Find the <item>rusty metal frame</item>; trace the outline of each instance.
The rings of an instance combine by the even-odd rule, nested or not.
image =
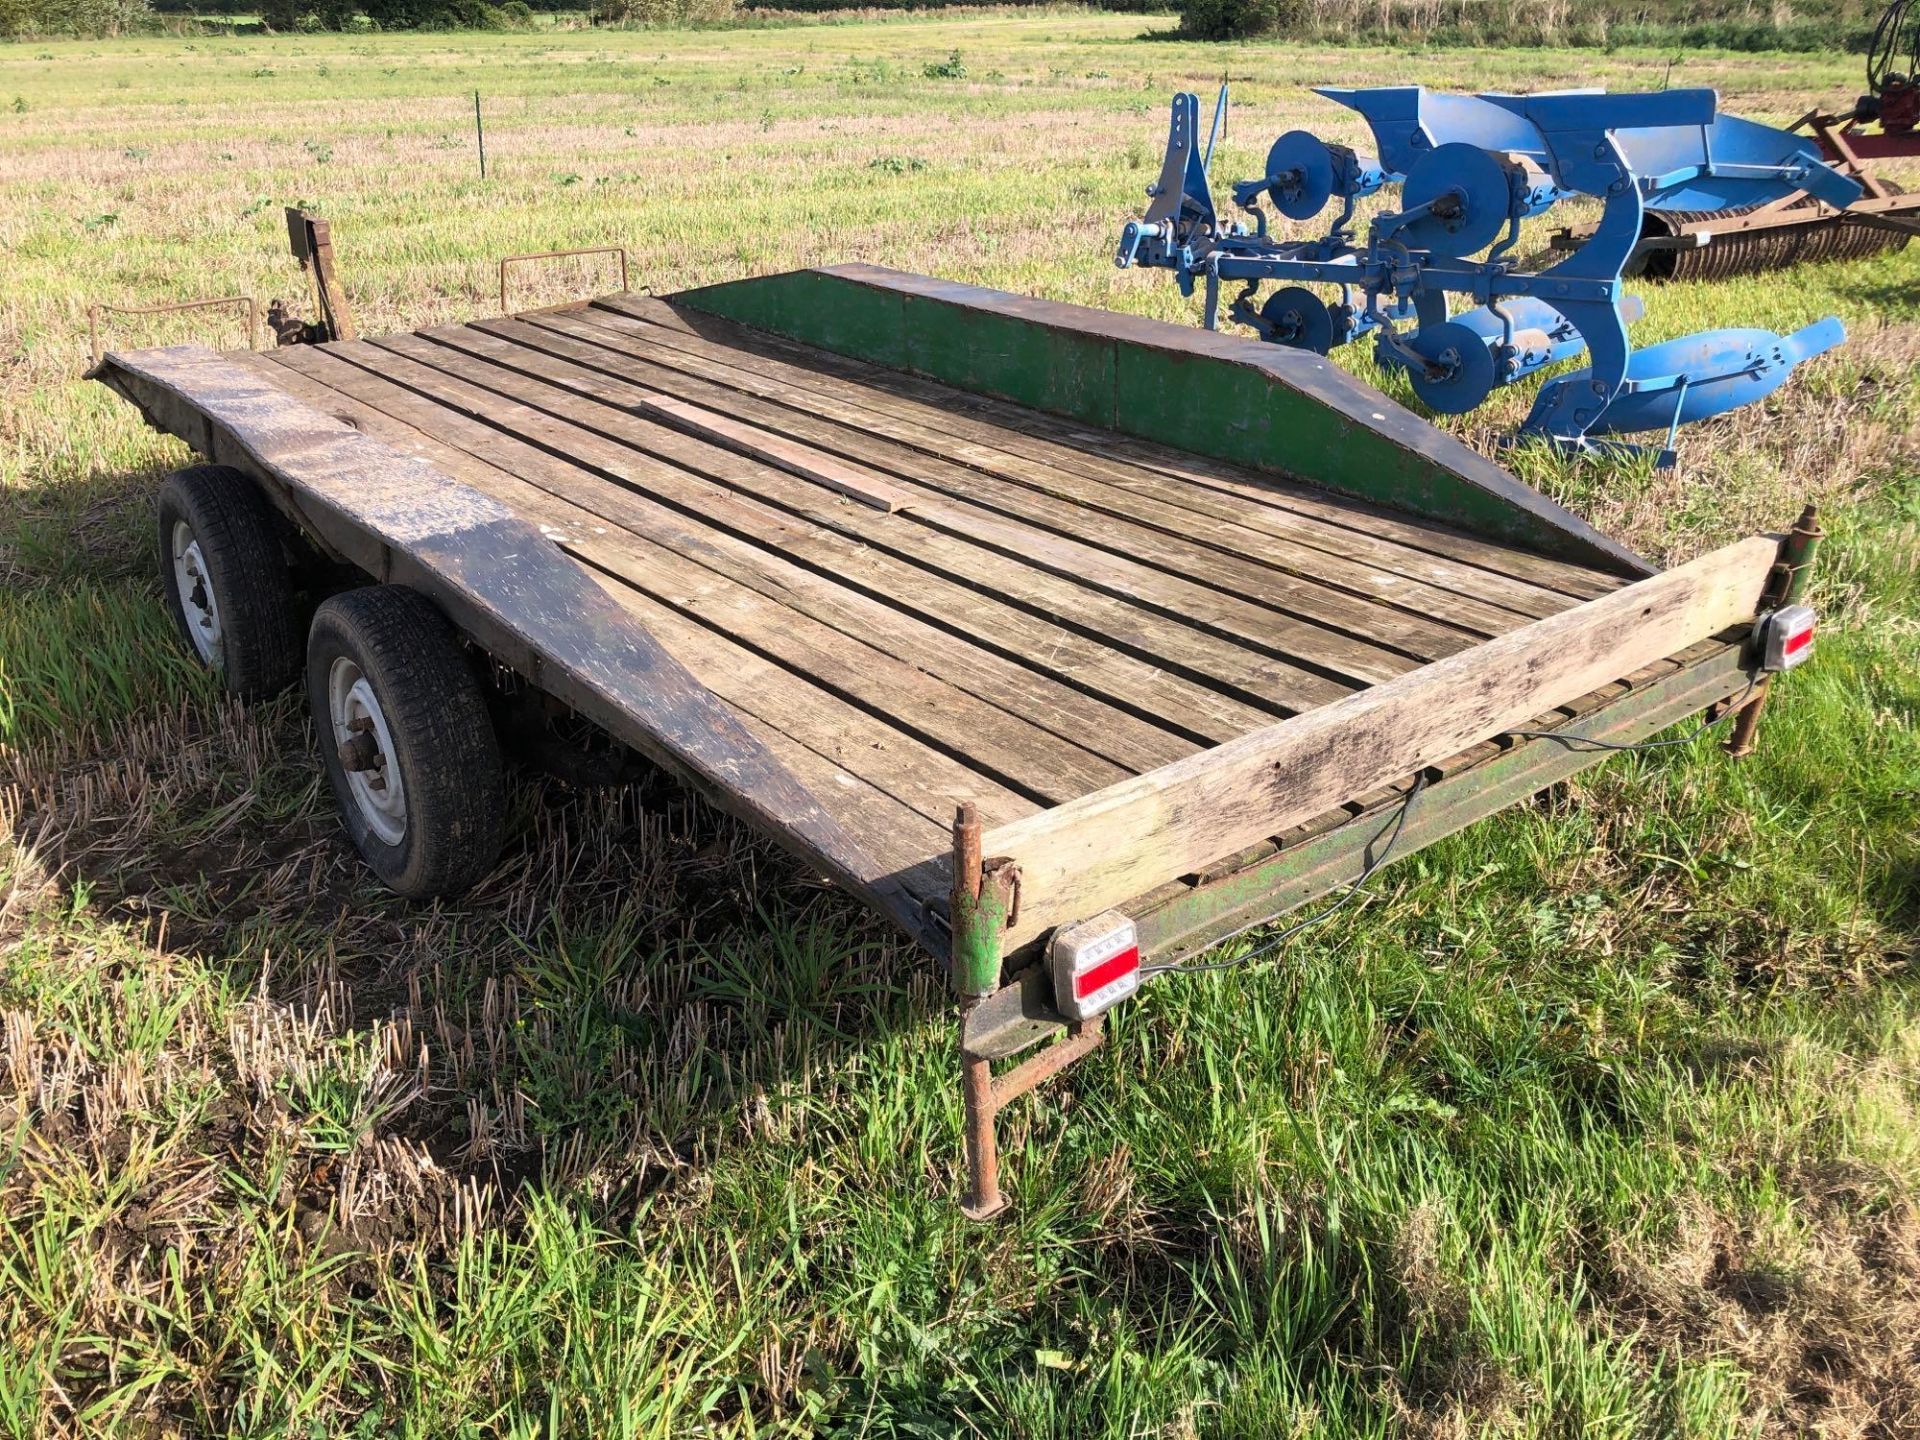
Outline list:
[[[961,1052],[964,1103],[966,1115],[965,1147],[968,1172],[968,1193],[960,1208],[967,1218],[978,1221],[991,1218],[1006,1209],[1007,1201],[999,1185],[998,1149],[995,1126],[999,1111],[1014,1100],[1034,1090],[1100,1046],[1105,1038],[1104,1014],[1089,1021],[1070,1025],[1066,1036],[1025,1059],[1000,1076],[992,1075],[992,1059],[969,1052],[963,1045]]]
[[[1920,132],[1867,132],[1858,115],[1824,112],[1816,108],[1787,128],[1793,131],[1809,130],[1830,148],[1830,153],[1857,166],[1865,159],[1908,159],[1920,153]]]
[[[502,256],[499,261],[499,302],[502,315],[508,314],[508,267],[516,263],[606,254],[618,255],[620,263],[620,289],[622,294],[630,292],[630,259],[627,247],[620,245],[607,245]]]
[[[258,350],[258,304],[254,297],[247,295],[234,295],[142,306],[123,306],[99,302],[89,305],[87,312],[89,345],[92,365],[97,368],[101,364],[104,354],[100,336],[100,320],[103,315],[152,315],[181,312],[236,305],[244,306],[247,329],[247,349]]]

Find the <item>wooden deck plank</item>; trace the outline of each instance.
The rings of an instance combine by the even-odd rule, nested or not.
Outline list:
[[[1349,690],[1414,669],[1416,659],[1127,559],[1111,551],[1001,517],[987,509],[923,492],[909,509],[890,516],[867,511],[872,523],[856,531],[871,540],[882,524],[915,529],[981,547],[1037,575],[1079,586],[1262,655]],[[527,383],[554,393],[533,399],[539,409],[618,438],[632,433],[633,409],[653,391],[589,368],[460,328],[374,342],[381,348],[494,390],[524,396]],[[642,447],[659,444],[653,435],[637,440]]]
[[[619,525],[683,546],[686,554],[855,633],[900,635],[904,658],[947,658],[969,675],[987,674],[1033,716],[1057,718],[1067,734],[1097,738],[1117,762],[1142,769],[1269,722],[1274,711],[1247,705],[947,580],[824,530],[808,533],[791,516],[713,485],[681,480],[678,471],[645,466],[645,478],[682,501],[698,520],[616,480],[635,468],[624,449],[581,431],[575,454],[563,459],[438,405],[423,417],[412,407],[431,403],[321,349],[298,348],[275,357],[321,376],[339,392],[393,403],[393,395],[439,439],[459,440],[489,459],[509,459],[516,474]],[[787,557],[795,550],[827,562],[829,576]],[[1082,676],[1113,693],[1076,689],[1060,676]],[[899,611],[862,586],[903,598]],[[1131,706],[1176,717],[1156,724]],[[590,460],[605,460],[607,475],[581,467]],[[1026,652],[1018,657],[1004,647],[1018,644]]]
[[[257,368],[290,393],[399,449],[422,455],[447,473],[554,527],[553,538],[572,553],[581,553],[571,535],[592,531],[596,520],[631,521],[632,516],[603,516],[538,489],[519,475],[445,442],[450,421],[457,430],[463,422],[445,412],[420,414],[424,402],[317,350],[303,348],[234,358]],[[743,724],[847,822],[872,839],[877,853],[900,862],[903,880],[919,895],[943,895],[948,829],[828,757],[746,711],[736,711]],[[475,425],[492,460],[548,461],[542,452],[514,456],[530,448]],[[1271,854],[1278,847],[1271,839],[1205,869],[1196,878],[1205,883]],[[436,427],[432,434],[348,391],[374,394]],[[1315,833],[1343,822],[1352,807],[1341,807],[1322,817],[1318,826],[1294,827],[1296,835]],[[582,558],[604,565],[604,553],[588,544]],[[650,529],[672,513],[653,506]],[[1490,743],[1476,748],[1497,756],[1506,748]],[[1717,648],[1709,641],[1693,648],[1704,653]],[[1186,888],[1185,880],[1162,888]],[[893,612],[875,604],[883,616]]]
[[[1491,635],[1576,603],[1572,596],[1243,497],[1225,495],[1140,464],[1119,462],[974,417],[897,394],[895,388],[809,370],[744,349],[732,350],[682,331],[597,307],[509,321],[477,322],[474,328],[512,337],[537,329],[596,343],[703,380],[866,431],[925,454],[935,455],[1173,535],[1191,537],[1244,560]]]
[[[763,359],[789,361],[797,370],[852,379],[867,388],[923,402],[939,412],[982,419],[1007,437],[1025,436],[1042,445],[1074,452],[1091,468],[1118,461],[1193,483],[1207,490],[1324,523],[1358,537],[1354,543],[1383,540],[1576,598],[1591,598],[1618,587],[1620,580],[1607,572],[1522,550],[1267,472],[1251,470],[1132,436],[1090,431],[1083,425],[866,361],[829,352],[703,312],[690,311],[644,295],[617,295],[595,300],[580,318],[587,319],[597,312],[639,320],[746,357],[743,368]]]
[[[559,545],[604,572],[618,552],[614,543],[585,540],[605,520],[621,529],[642,524],[654,537],[673,529],[674,513],[650,504],[638,515],[616,503],[627,494],[616,490],[609,514],[587,509],[542,489],[496,461],[563,475],[571,468],[526,445],[440,410],[319,350],[303,347],[258,355],[235,355],[236,363],[249,364],[299,399],[398,449],[421,455],[447,474],[503,501],[539,523]],[[949,835],[946,825],[745,710],[737,717],[845,821],[873,840],[876,853],[907,868],[905,879],[923,896],[944,895],[944,861]],[[1206,868],[1193,878],[1203,883],[1251,864],[1279,847],[1270,839]],[[1505,752],[1506,746],[1487,741],[1452,762],[1432,767],[1449,774]],[[435,428],[432,434],[348,391],[373,395]],[[791,598],[795,582],[817,577],[791,566],[772,592]],[[446,443],[450,427],[482,446],[488,459]],[[1319,829],[1337,824],[1353,810],[1352,802],[1325,815]],[[864,621],[896,616],[888,607],[869,601]],[[778,567],[784,564],[777,556],[751,551],[747,561]],[[952,638],[923,625],[911,653],[928,637]],[[708,531],[701,539],[699,553],[727,537]],[[1542,729],[1567,718],[1556,711],[1537,722]],[[1402,790],[1380,791],[1382,803],[1399,800]],[[1711,653],[1715,642],[1703,642],[1692,650]],[[1099,720],[1109,725],[1118,713],[1109,710]],[[611,589],[612,576],[595,575]],[[570,478],[567,488],[577,491],[580,483]],[[1085,698],[1067,689],[1067,700]],[[345,383],[342,389],[319,376]]]
[[[1080,536],[1097,535],[1126,553],[1152,557],[1163,567],[1257,597],[1362,638],[1374,636],[1400,643],[1391,627],[1411,625],[1414,654],[1421,634],[1441,634],[1440,649],[1458,641],[1441,626],[1482,638],[1506,631],[1534,616],[1406,573],[1381,568],[1211,513],[1209,507],[1180,503],[1194,488],[1142,470],[1131,485],[1056,462],[1074,454],[1058,446],[1053,460],[1041,461],[968,436],[964,419],[927,412],[909,421],[880,407],[902,404],[876,388],[840,384],[847,393],[823,392],[757,376],[742,365],[677,353],[658,338],[672,333],[596,310],[481,323],[469,327],[558,353],[717,406],[702,387],[714,386],[739,396],[732,408],[757,424],[823,444],[852,430],[859,459],[943,490]],[[1509,582],[1546,614],[1573,601]],[[1004,434],[976,425],[983,437]]]
[[[581,555],[652,598],[783,667],[812,687],[827,692],[1035,802],[1054,805],[1132,773],[1020,717],[983,702],[882,651],[769,600],[754,591],[638,537],[628,536],[620,546],[581,542]]]
[[[836,457],[703,407],[667,396],[640,403],[636,408],[650,418],[659,419],[676,428],[797,474],[874,508],[889,512],[904,508],[910,496],[873,473],[840,462]]]
[[[742,726],[762,743],[830,810],[863,836],[871,837],[873,852],[887,864],[893,881],[936,910],[946,905],[950,883],[951,822],[938,824],[825,755],[744,710],[732,707]]]
[[[1288,648],[1302,658],[1363,681],[1385,678],[1375,658],[1354,647],[1389,649],[1414,660],[1438,658],[1526,621],[1525,617],[1357,567],[1381,588],[1407,591],[1405,606],[1323,583],[1238,550],[1248,535],[1243,529],[1135,496],[1028,461],[1009,461],[1014,478],[957,463],[863,428],[852,405],[828,420],[652,361],[617,340],[584,339],[540,325],[503,321],[422,331],[430,339],[534,376],[553,374],[551,356],[633,389],[625,403],[641,410],[654,403],[637,397],[656,390],[712,411],[721,411],[777,436],[815,446],[895,479],[922,518],[937,524],[949,514],[958,533],[978,533],[983,516],[1034,528],[1049,545],[1093,546],[1108,574],[1158,575],[1183,587],[1182,613],[1203,615],[1207,589],[1226,597],[1228,609],[1248,618],[1248,601],[1300,623],[1289,631]],[[1451,609],[1469,612],[1458,624],[1428,618]],[[1153,594],[1138,578],[1136,594]]]
[[[578,458],[592,451],[594,470],[672,502],[690,514],[706,514],[729,493],[765,502],[837,535],[824,550],[837,560],[848,556],[842,540],[884,551],[1166,668],[1198,684],[1214,686],[1244,704],[1290,714],[1339,698],[1353,689],[1275,656],[1238,645],[1168,615],[1012,560],[995,551],[917,524],[910,511],[888,516],[860,507],[782,473],[620,412],[615,406],[585,401],[561,386],[493,369],[483,385],[364,342],[327,347],[376,375],[402,379],[408,387],[504,431],[516,426],[547,435],[554,453]],[[818,534],[801,529],[789,549],[802,560],[816,556]],[[911,603],[910,593],[884,596],[895,603]],[[433,347],[446,361],[459,362],[458,354]]]
[[[799,682],[775,664],[624,583],[617,581],[607,587],[620,604],[648,625],[729,705],[766,723],[934,822],[944,819],[949,828],[943,853],[949,850],[953,807],[962,800],[1017,818],[1039,813],[1041,807],[911,738],[864,711],[812,686]]]
[[[967,694],[860,640],[799,614],[638,534],[591,523],[602,518],[550,495],[503,469],[472,458],[454,465],[464,479],[537,521],[550,539],[592,566],[790,672],[796,681],[860,708],[900,733],[888,745],[889,754],[912,741],[963,763],[969,780],[929,757],[920,766],[936,789],[911,798],[935,819],[947,820],[964,784],[999,808],[1007,808],[1003,788],[1030,802],[1056,803],[1131,773],[1056,735]],[[371,404],[413,413],[399,417],[417,431],[419,422],[443,423],[444,417],[417,414],[423,403],[392,386],[384,397],[369,386],[356,386]],[[898,795],[903,781],[896,777],[882,787]],[[696,675],[709,684],[706,670],[695,666]],[[320,356],[297,362],[316,366]]]
[[[708,312],[1075,420],[1089,429],[1160,439],[1176,436],[1183,449],[1389,506],[1442,525],[1464,527],[1505,544],[1635,578],[1653,573],[1646,561],[1454,437],[1321,357],[1239,336],[850,262],[702,286],[672,296],[680,308]]]

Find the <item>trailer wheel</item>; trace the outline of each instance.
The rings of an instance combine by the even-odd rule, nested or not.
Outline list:
[[[244,473],[225,466],[197,465],[175,472],[162,483],[156,501],[159,568],[168,607],[183,638],[202,663],[219,674],[230,693],[246,698],[264,698],[290,686],[300,673],[301,657],[291,580],[276,515],[255,484]]]
[[[504,829],[506,800],[501,756],[482,691],[449,622],[425,596],[400,586],[377,586],[338,594],[318,607],[310,632],[306,670],[310,701],[327,772],[346,829],[360,854],[388,888],[412,899],[460,892],[478,880],[497,858]]]

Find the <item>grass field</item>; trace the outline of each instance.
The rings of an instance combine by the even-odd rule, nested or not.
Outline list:
[[[147,550],[152,482],[187,457],[79,373],[87,302],[300,294],[279,211],[298,201],[329,215],[364,329],[408,328],[489,311],[499,253],[624,242],[656,289],[851,257],[1151,315],[1189,317],[1170,285],[1110,268],[1110,245],[1157,168],[1169,92],[1234,75],[1238,99],[1219,171],[1250,175],[1279,130],[1344,124],[1305,85],[1420,80],[1439,87],[1659,86],[1667,55],[1210,48],[1137,39],[1149,21],[1065,13],[730,32],[55,43],[0,47],[0,1417],[13,1435],[1736,1436],[1904,1436],[1920,1428],[1920,992],[1914,985],[1920,810],[1920,249],[1894,260],[1647,294],[1646,340],[1729,322],[1789,328],[1837,312],[1853,337],[1763,407],[1687,435],[1678,473],[1526,463],[1527,476],[1651,555],[1673,560],[1824,503],[1820,657],[1777,689],[1758,756],[1734,765],[1710,742],[1616,761],[1385,872],[1367,901],[1252,972],[1167,982],[1119,1017],[1113,1045],[1002,1122],[1016,1210],[991,1229],[956,1214],[959,1109],[949,1009],[925,965],[869,918],[662,780],[585,795],[523,777],[507,856],[460,904],[422,910],[378,894],[337,831],[297,698],[244,711],[220,700],[168,635]],[[1740,113],[1781,120],[1858,90],[1854,59],[1685,56],[1672,82],[1714,84]],[[528,274],[516,304],[612,286],[586,266]],[[1524,411],[1514,393],[1461,429],[1480,444]],[[188,325],[119,321],[116,342],[173,339]],[[473,91],[487,114],[490,177],[475,173]]]

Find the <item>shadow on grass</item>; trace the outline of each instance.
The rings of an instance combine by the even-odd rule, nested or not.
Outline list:
[[[250,1097],[246,1130],[261,1160],[290,1123],[321,1137],[285,1177],[308,1207],[387,1242],[404,1238],[366,1197],[340,1193],[337,1154],[400,1139],[419,1148],[448,1193],[478,1185],[480,1213],[503,1216],[529,1181],[564,1191],[588,1176],[620,1176],[601,1218],[617,1226],[636,1200],[689,1175],[711,1136],[809,1068],[837,1066],[883,1031],[925,1027],[938,997],[916,951],[786,856],[651,769],[630,784],[583,789],[523,767],[514,770],[512,836],[499,862],[469,894],[425,906],[386,894],[347,844],[320,772],[301,696],[246,708],[221,699],[178,699],[113,725],[79,749],[49,742],[0,753],[14,801],[4,817],[24,863],[13,884],[34,892],[22,909],[126,930],[125,956],[86,978],[99,1006],[117,1007],[142,966],[200,971],[230,1000],[197,1060]],[[41,926],[48,985],[71,982],[56,925]],[[132,674],[136,693],[157,680]]]

